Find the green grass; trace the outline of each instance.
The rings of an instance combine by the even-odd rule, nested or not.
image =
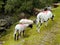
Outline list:
[[[53,22],[50,20],[48,21],[48,25],[49,26],[45,27],[44,23],[41,28],[40,32],[39,34],[36,30],[36,25],[34,23],[33,27],[34,26],[32,29],[28,28],[26,29],[25,33],[25,37],[21,36],[21,38],[17,41],[15,41],[13,37],[14,29],[15,26],[18,22],[12,25],[10,29],[7,30],[11,30],[7,32],[7,35],[6,35],[1,38],[0,39],[1,40],[4,42],[3,45],[44,45],[42,44],[47,45],[60,45],[60,7],[56,8],[53,9],[53,14],[55,14],[55,17]],[[34,19],[33,15],[31,18],[32,19]]]

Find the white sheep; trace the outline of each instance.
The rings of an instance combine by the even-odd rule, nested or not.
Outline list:
[[[21,24],[17,24],[15,27],[14,36],[15,41],[17,39],[18,41],[19,37],[20,35],[21,37],[21,32],[23,32],[23,36],[24,36],[24,32],[27,27],[31,27],[32,28],[33,21],[31,20],[26,20],[28,21],[24,20],[22,22],[22,18],[19,22]],[[17,34],[18,32],[18,36]],[[25,23],[25,21],[26,21],[26,22]]]
[[[28,19],[22,19],[18,22],[20,23],[25,24],[33,24],[33,21]]]
[[[53,21],[54,16],[51,11],[47,10],[48,11],[43,11],[38,14],[37,17],[36,21],[37,27],[37,31],[40,32],[40,27],[44,21],[45,23],[46,21],[45,25],[47,26],[47,21],[51,18]],[[39,24],[40,21],[40,25]]]

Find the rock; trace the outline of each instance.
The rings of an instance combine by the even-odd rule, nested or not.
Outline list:
[[[0,27],[0,30],[5,30],[5,27]]]
[[[25,17],[25,13],[23,12],[21,12],[18,16],[20,19]]]
[[[0,27],[2,27],[6,25],[7,23],[8,22],[4,19],[0,19]]]
[[[0,19],[0,30],[4,30],[10,26],[9,22],[5,19]]]

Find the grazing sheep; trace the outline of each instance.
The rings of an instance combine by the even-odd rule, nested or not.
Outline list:
[[[31,20],[29,20],[25,22],[25,19],[24,21],[20,20],[19,23],[21,24],[17,24],[15,27],[14,35],[14,39],[17,40],[19,39],[19,35],[20,37],[22,32],[23,32],[23,36],[24,36],[24,32],[27,27],[33,28],[31,27],[33,27],[32,23],[33,25],[33,21]],[[30,21],[30,22],[29,23],[29,21]],[[18,34],[17,35],[17,33],[18,33]]]
[[[37,16],[36,22],[37,26],[37,31],[40,32],[40,27],[44,21],[45,23],[46,21],[45,25],[47,26],[47,21],[51,18],[52,21],[54,17],[54,16],[51,11],[50,11],[46,9],[44,11],[40,12]],[[40,26],[39,24],[40,21]]]
[[[25,24],[33,24],[33,21],[28,19],[22,19],[18,22],[20,23]]]

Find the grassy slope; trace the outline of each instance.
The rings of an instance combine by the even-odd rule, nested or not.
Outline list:
[[[55,8],[53,12],[55,15],[55,20],[52,22],[50,19],[48,22],[48,26],[46,28],[44,24],[41,28],[41,30],[39,34],[36,30],[36,26],[35,23],[33,29],[27,28],[27,30],[25,32],[25,37],[22,36],[18,41],[14,41],[13,37],[14,27],[17,23],[10,27],[12,28],[8,29],[11,31],[9,32],[8,33],[8,34],[2,37],[0,40],[3,40],[4,44],[3,42],[3,45],[60,45],[60,7],[56,8]],[[33,16],[32,19],[34,18]]]

